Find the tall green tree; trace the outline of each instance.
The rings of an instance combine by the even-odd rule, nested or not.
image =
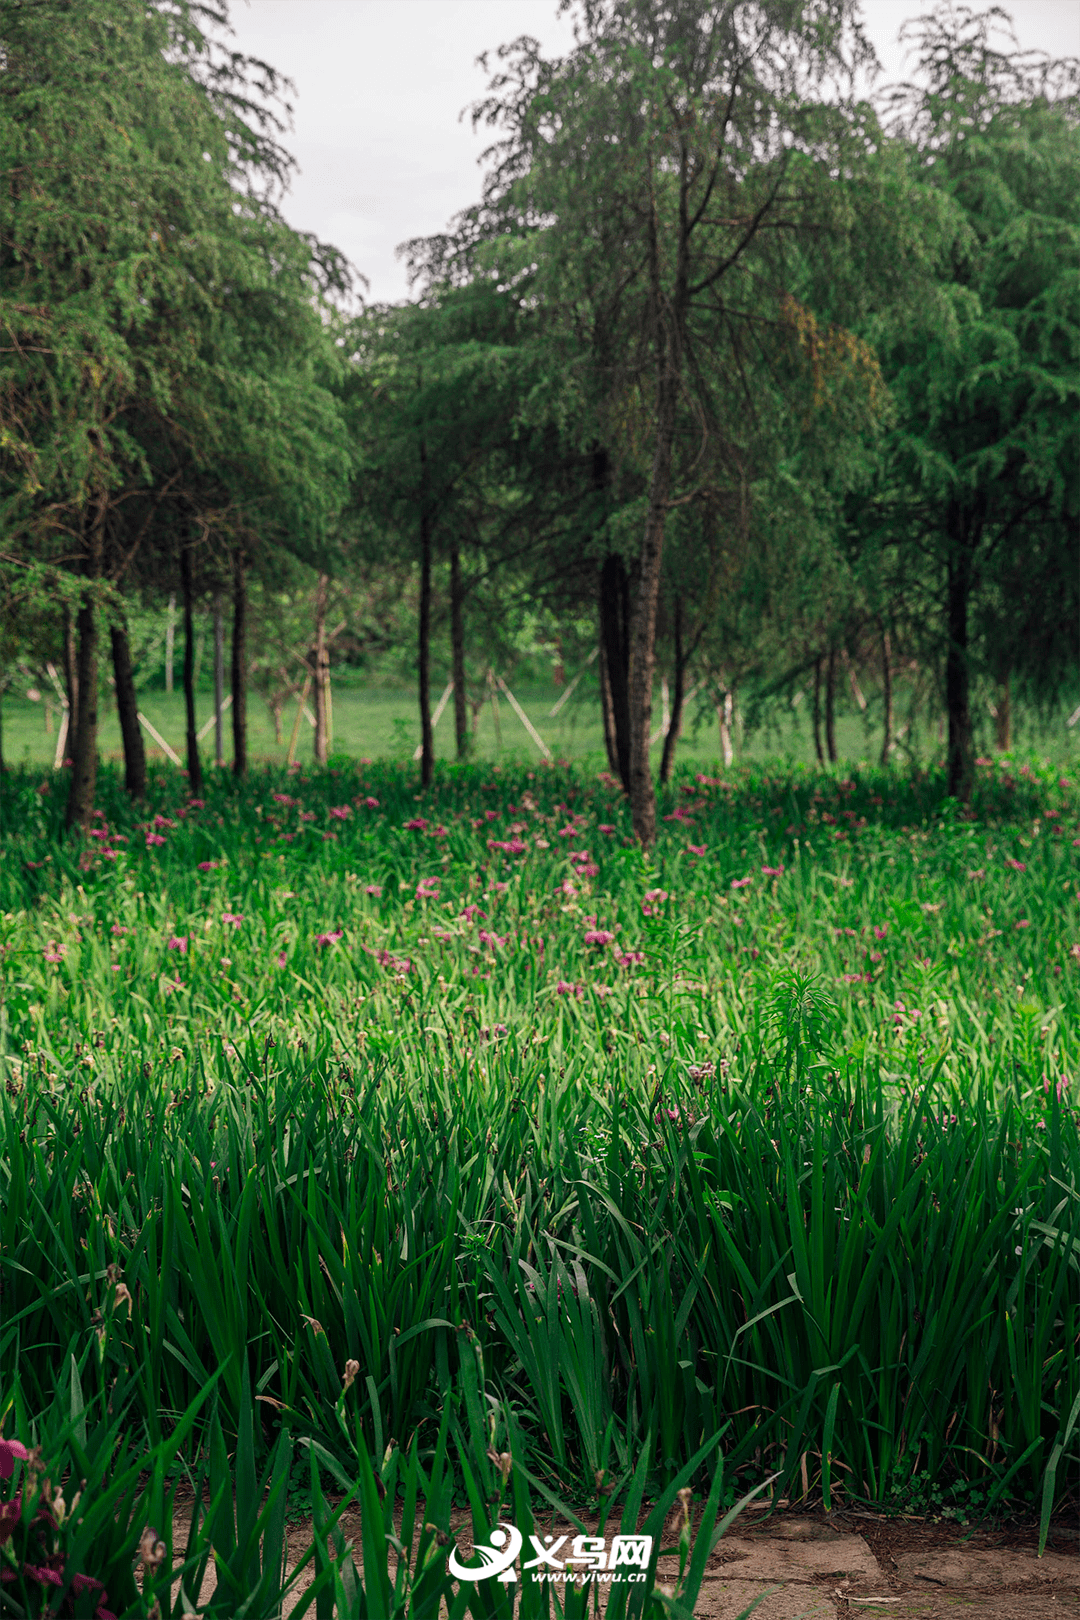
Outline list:
[[[345,492],[349,453],[330,383],[337,360],[322,295],[342,267],[283,225],[271,197],[289,167],[260,96],[275,89],[274,74],[215,47],[224,12],[184,1],[169,7],[132,0],[46,0],[27,6],[0,4],[4,65],[0,78],[0,334],[0,515],[8,570],[49,559],[78,572],[84,582],[78,613],[80,695],[68,820],[81,825],[92,811],[95,773],[98,616],[113,579],[129,575],[126,555],[139,532],[144,556],[169,526],[142,518],[163,490],[195,534],[206,533],[208,512],[227,512],[232,526],[315,548]]]
[[[879,531],[924,643],[944,664],[948,793],[965,802],[971,797],[974,764],[973,681],[983,674],[1004,690],[1015,677],[1034,695],[1047,694],[1075,664],[1079,600],[1075,543],[1080,493],[1075,443],[1080,355],[1078,288],[1080,164],[1078,64],[1018,51],[1003,12],[947,5],[911,25],[918,50],[919,85],[903,87],[893,100],[893,136],[908,152],[916,181],[943,203],[935,281],[918,310],[881,322],[876,340],[898,413],[875,509]]]

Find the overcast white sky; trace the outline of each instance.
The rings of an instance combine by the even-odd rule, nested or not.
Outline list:
[[[381,302],[406,298],[409,290],[394,248],[406,238],[440,232],[458,210],[479,199],[482,172],[476,162],[492,132],[474,131],[461,110],[484,94],[487,81],[475,58],[527,32],[539,40],[547,56],[563,54],[573,43],[570,18],[558,16],[556,0],[232,0],[233,47],[268,62],[295,82],[293,130],[286,143],[298,158],[299,170],[283,208],[291,224],[339,247],[370,280],[370,297]],[[1021,45],[1067,56],[1080,52],[1080,7],[1072,0],[1005,0]],[[933,0],[864,0],[862,15],[889,81],[905,76],[903,54],[895,40],[903,21],[933,9]]]

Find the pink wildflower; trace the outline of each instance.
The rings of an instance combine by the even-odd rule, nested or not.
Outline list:
[[[478,906],[474,904],[468,904],[459,915],[470,924],[478,917],[486,919],[488,914]]]
[[[298,819],[302,822],[310,822],[316,819],[314,811],[302,811]]]
[[[162,815],[158,814],[153,819],[152,825],[156,829],[171,829],[175,828],[176,823],[170,819]]]
[[[559,980],[555,987],[557,995],[573,995],[580,1000],[584,995],[584,985],[581,983],[574,983],[564,980]]]
[[[499,817],[499,811],[489,809],[484,812],[484,819],[488,821],[496,821]]]
[[[51,941],[49,946],[43,953],[45,960],[52,963],[59,963],[66,952],[66,946]]]
[[[230,924],[235,928],[239,928],[244,919],[243,914],[234,914],[230,912],[224,912],[222,918],[223,923],[228,925]]]
[[[1015,871],[1022,872],[1026,870],[1026,863],[1021,862],[1013,858],[1005,858],[1005,865]]]
[[[422,878],[417,885],[415,892],[418,899],[432,898],[437,896],[441,881],[437,878]]]
[[[418,817],[408,820],[404,825],[405,830],[424,831],[428,825],[427,819],[421,817]]]
[[[130,931],[127,927],[114,922],[110,930],[113,935],[119,937],[126,935]]]
[[[485,929],[481,929],[478,933],[478,937],[481,943],[493,948],[505,946],[508,942],[509,936],[499,936]]]
[[[702,857],[706,854],[707,846],[693,845],[688,845],[688,852],[693,855],[698,857]]]
[[[644,952],[635,950],[619,953],[615,958],[618,965],[627,968],[640,965],[644,962],[645,958]]]
[[[752,879],[749,875],[740,879],[735,880],[731,880],[730,887],[734,890],[740,889],[751,884]]]
[[[778,877],[783,875],[785,869],[783,865],[777,867],[761,866],[761,874],[772,877]]]
[[[377,798],[371,796],[367,796],[362,801],[362,807],[372,809],[379,807],[379,802]]]
[[[644,915],[653,916],[669,898],[668,892],[658,888],[647,891],[642,900],[642,910]]]
[[[336,806],[329,809],[330,817],[341,820],[345,820],[351,817],[352,811],[349,805]]]
[[[189,798],[186,808],[191,809],[198,809],[205,808],[205,801],[200,798]]]
[[[217,869],[220,863],[208,860],[198,863],[197,869],[201,871],[206,872]]]
[[[295,802],[289,794],[280,793],[274,792],[271,796],[274,801],[285,806],[292,806]]]
[[[165,837],[159,833],[151,832],[146,832],[145,843],[147,848],[164,845],[166,841]]]
[[[377,884],[370,884],[365,887],[365,894],[371,897],[380,898],[383,892],[382,886]]]
[[[1018,929],[1025,929],[1031,926],[1030,920],[1026,918],[1021,918],[1016,922],[1015,927]]]
[[[603,834],[614,834],[617,830],[615,825],[609,824],[599,824],[598,831]]]
[[[882,940],[887,936],[888,930],[887,925],[875,925],[873,931],[875,939]]]
[[[188,936],[171,936],[166,947],[170,950],[176,950],[182,954],[186,953],[188,946]]]
[[[340,940],[343,936],[343,930],[336,930],[336,931],[315,935],[315,945],[320,948],[329,946]]]
[[[18,1441],[8,1441],[0,1438],[0,1479],[6,1479],[12,1476],[15,1459],[27,1462],[29,1455],[27,1449]]]
[[[605,946],[613,942],[615,937],[612,931],[601,929],[591,929],[584,934],[584,944]]]

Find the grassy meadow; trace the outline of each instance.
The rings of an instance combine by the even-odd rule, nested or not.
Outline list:
[[[524,762],[441,768],[423,797],[412,765],[340,759],[330,769],[263,767],[242,784],[213,771],[201,802],[172,767],[152,770],[148,804],[133,808],[107,766],[89,839],[63,840],[63,773],[14,770],[3,781],[0,1235],[0,1412],[20,1435],[75,1387],[124,1387],[129,1434],[174,1460],[291,1477],[282,1447],[300,1445],[343,1487],[364,1468],[446,1465],[448,1410],[460,1431],[456,1490],[495,1500],[505,1452],[538,1490],[584,1508],[723,1480],[717,1511],[767,1479],[774,1497],[956,1517],[1024,1510],[1047,1522],[1080,1488],[1080,789],[1060,765],[982,760],[971,813],[945,801],[936,772],[744,764],[718,775],[685,764],[663,799],[657,848],[643,857],[614,781],[594,769]]]

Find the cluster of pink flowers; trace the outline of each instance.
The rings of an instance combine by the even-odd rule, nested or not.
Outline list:
[[[317,948],[324,948],[336,943],[338,941],[343,938],[343,930],[339,929],[331,932],[321,933],[315,936],[315,943]]]
[[[525,853],[528,848],[527,843],[517,836],[509,840],[503,840],[487,839],[487,848],[492,851],[501,851],[508,854],[517,855]]]
[[[405,830],[416,831],[422,831],[426,830],[428,823],[426,819],[422,817],[416,817],[407,821],[404,825]]]
[[[614,942],[615,934],[609,930],[592,928],[585,932],[584,943],[590,945],[606,946]]]
[[[646,892],[642,900],[642,911],[645,916],[654,916],[670,897],[668,892],[660,888],[654,888]]]
[[[329,808],[329,817],[345,821],[351,817],[352,811],[350,805],[343,805]]]
[[[783,875],[785,869],[783,865],[772,867],[762,865],[761,870],[762,874],[771,877],[778,877]]]
[[[615,960],[618,965],[627,968],[641,965],[645,960],[645,952],[638,950],[630,950],[616,955]]]
[[[50,942],[49,946],[44,950],[43,954],[45,960],[51,963],[59,963],[63,958],[66,953],[66,947],[63,943]]]
[[[364,808],[374,809],[379,807],[379,803],[378,799],[372,796],[367,796],[360,802]]]
[[[422,878],[417,885],[415,890],[416,898],[423,900],[437,897],[441,881],[437,878]]]
[[[235,929],[240,927],[244,920],[243,915],[229,912],[224,912],[222,918],[223,924],[230,925]]]
[[[369,884],[365,886],[365,894],[374,898],[381,898],[383,891],[382,886],[377,884]]]
[[[583,999],[585,992],[585,985],[581,982],[574,983],[560,978],[555,987],[557,995],[571,995],[578,999]]]
[[[1026,864],[1015,859],[1006,857],[1004,864],[1011,869],[1023,873],[1026,869]]]
[[[181,954],[185,954],[188,948],[189,936],[171,936],[167,943],[167,949],[171,951],[176,951]]]
[[[746,876],[740,879],[735,879],[731,880],[730,886],[733,890],[737,890],[752,884],[752,877]]]
[[[207,860],[199,863],[197,869],[203,872],[208,872],[217,869],[223,863],[216,861]]]
[[[481,943],[492,948],[501,948],[507,944],[510,936],[499,936],[485,929],[478,930],[478,937]]]

